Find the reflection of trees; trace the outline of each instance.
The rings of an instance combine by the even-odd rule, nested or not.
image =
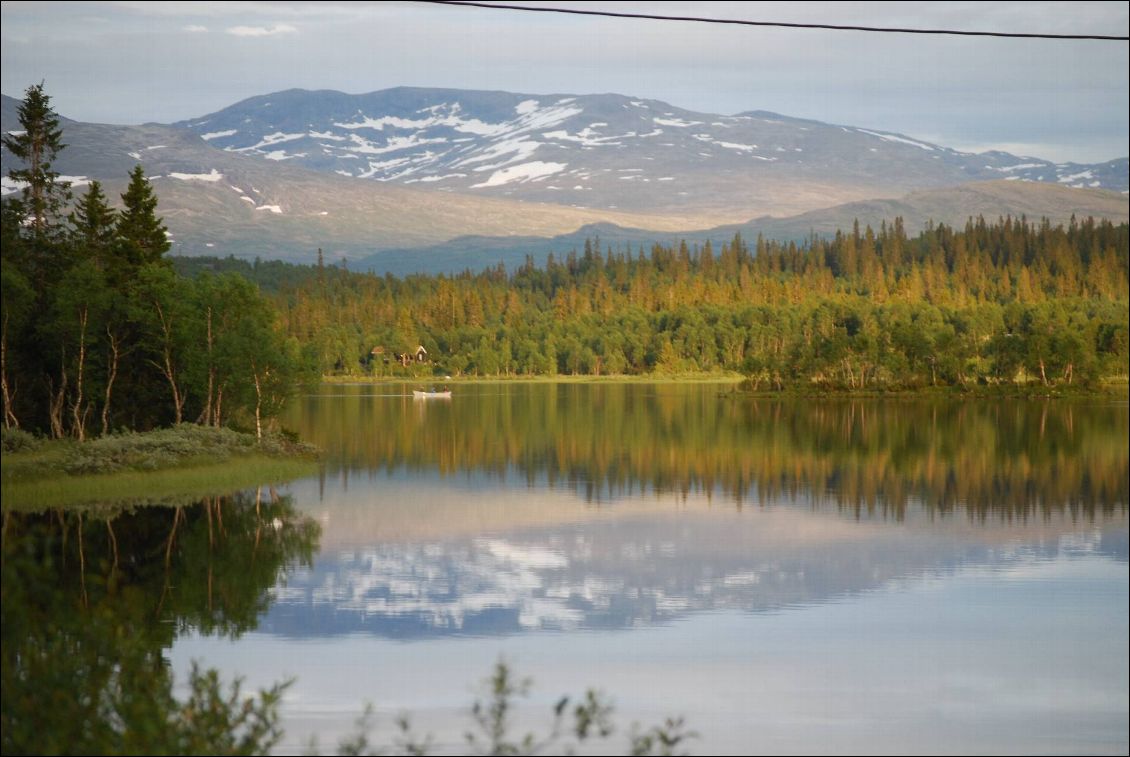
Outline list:
[[[5,513],[3,524],[3,692],[2,725],[4,753],[148,753],[157,745],[176,752],[178,745],[194,744],[196,749],[219,748],[220,741],[198,741],[203,730],[215,726],[221,714],[238,716],[238,708],[196,716],[184,712],[179,719],[162,653],[179,632],[189,629],[235,636],[253,628],[267,605],[266,593],[293,564],[310,564],[318,543],[318,524],[298,514],[289,498],[238,495],[210,498],[192,507],[142,508],[114,517],[59,511],[37,514]],[[193,682],[206,688],[214,682],[205,677]],[[187,722],[193,733],[179,729]]]
[[[644,487],[677,492],[720,490],[737,502],[783,498],[829,499],[844,508],[899,516],[915,501],[938,513],[964,509],[974,516],[1021,517],[1060,509],[1086,516],[1127,507],[1128,415],[1126,405],[1092,405],[1062,401],[796,400],[721,396],[718,386],[565,385],[473,387],[451,404],[422,406],[396,398],[353,396],[308,399],[290,418],[304,437],[330,451],[329,458],[351,469],[432,469],[445,473],[478,471],[501,476],[518,472],[529,479],[578,487],[593,499]]]

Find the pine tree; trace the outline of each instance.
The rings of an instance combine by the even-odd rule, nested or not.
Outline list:
[[[124,252],[127,259],[133,266],[139,267],[146,264],[160,262],[164,253],[170,249],[166,228],[156,213],[157,199],[141,165],[137,165],[130,173],[130,182],[125,193],[121,195],[124,205],[117,220],[117,233],[125,247]]]
[[[18,117],[22,128],[3,137],[3,144],[24,167],[9,170],[9,179],[24,184],[20,200],[14,200],[16,210],[35,242],[40,243],[54,240],[61,230],[60,218],[63,206],[70,199],[69,182],[59,181],[60,174],[52,170],[53,160],[65,146],[61,141],[62,134],[57,116],[50,107],[50,98],[44,92],[42,83],[28,88],[18,110]]]
[[[110,266],[112,250],[117,234],[116,228],[117,212],[110,207],[98,181],[93,181],[85,194],[80,198],[69,218],[73,229],[73,240],[80,259],[92,261],[99,270],[105,270]]]

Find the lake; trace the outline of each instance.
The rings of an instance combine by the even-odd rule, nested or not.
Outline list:
[[[155,565],[145,600],[165,622],[155,641],[181,681],[194,659],[257,687],[293,676],[284,700],[285,753],[302,752],[313,735],[330,751],[369,702],[375,707],[374,742],[393,742],[393,718],[404,713],[445,752],[462,749],[470,705],[500,658],[533,685],[517,714],[520,727],[546,732],[557,698],[596,686],[614,702],[617,731],[606,748],[624,751],[631,722],[648,726],[674,714],[700,735],[688,745],[693,753],[1126,753],[1130,745],[1128,507],[1130,452],[1128,403],[1116,400],[778,399],[746,396],[716,384],[457,384],[451,400],[413,400],[410,385],[325,385],[292,403],[283,424],[327,452],[322,475],[184,508],[185,516],[135,511],[114,521],[116,551],[134,537]],[[137,520],[139,537],[126,536],[127,518]]]

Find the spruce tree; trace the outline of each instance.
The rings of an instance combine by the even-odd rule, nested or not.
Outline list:
[[[110,207],[99,181],[93,181],[86,192],[79,200],[70,216],[74,244],[77,249],[77,255],[79,259],[92,261],[97,268],[104,271],[110,267],[112,251],[117,234],[116,228],[117,212]]]
[[[41,83],[28,88],[17,112],[22,130],[10,132],[3,137],[3,144],[24,167],[9,170],[9,178],[24,185],[19,199],[14,201],[16,210],[36,243],[54,241],[61,230],[60,220],[63,207],[70,197],[69,183],[60,181],[58,172],[52,170],[52,165],[57,155],[65,146],[61,141],[62,132],[56,115],[50,107],[50,100]]]
[[[125,258],[134,266],[139,267],[146,264],[160,262],[164,253],[170,249],[166,228],[156,213],[157,199],[140,163],[130,173],[130,182],[125,193],[121,195],[124,205],[118,216],[117,233],[124,247]]]

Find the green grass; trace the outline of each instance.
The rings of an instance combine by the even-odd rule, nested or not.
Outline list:
[[[5,509],[36,510],[52,507],[113,507],[152,503],[181,503],[212,494],[221,494],[252,486],[278,483],[314,473],[318,466],[316,449],[274,433],[259,443],[253,436],[226,429],[214,429],[185,424],[175,428],[143,433],[118,434],[82,443],[71,440],[40,441],[30,444],[5,432],[0,498]]]

